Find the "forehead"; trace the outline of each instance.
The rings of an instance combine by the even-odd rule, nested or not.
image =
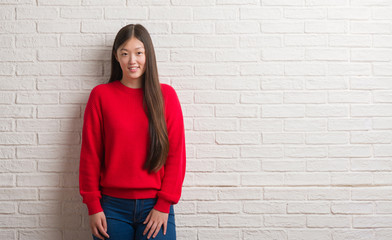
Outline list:
[[[137,50],[144,49],[144,45],[141,41],[134,37],[132,37],[132,38],[123,43],[119,48],[119,50],[133,50],[133,49]]]

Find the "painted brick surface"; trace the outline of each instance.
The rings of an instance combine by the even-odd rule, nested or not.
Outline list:
[[[150,31],[156,51],[161,82],[168,83],[176,89],[184,111],[187,148],[187,173],[180,202],[175,207],[178,239],[191,240],[228,239],[249,240],[258,239],[291,240],[392,240],[392,0],[161,0],[157,1],[125,0],[0,0],[0,239],[9,240],[82,240],[91,238],[87,212],[78,191],[78,170],[83,113],[89,92],[94,86],[107,81],[110,73],[110,51],[116,32],[128,23],[141,23]]]

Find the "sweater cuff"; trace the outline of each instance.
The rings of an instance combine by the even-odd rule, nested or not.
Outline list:
[[[102,212],[103,210],[101,206],[99,199],[98,201],[91,202],[87,204],[86,203],[88,210],[88,214],[91,215],[96,214],[94,213]]]
[[[161,198],[158,198],[158,199],[154,207],[154,209],[155,209],[161,212],[168,213],[170,212],[170,206],[171,206],[170,202],[167,201]]]

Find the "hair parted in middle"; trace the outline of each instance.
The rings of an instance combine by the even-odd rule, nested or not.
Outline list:
[[[127,41],[134,37],[141,41],[144,45],[146,57],[145,71],[142,77],[142,86],[144,94],[143,101],[144,108],[149,121],[149,151],[145,162],[144,167],[149,173],[159,171],[166,161],[169,150],[169,143],[167,129],[164,112],[164,101],[159,80],[155,52],[151,37],[146,28],[139,24],[129,24],[120,29],[116,36],[113,44],[111,62],[111,74],[108,82],[120,81],[122,79],[123,75],[121,67],[115,56],[118,48]]]

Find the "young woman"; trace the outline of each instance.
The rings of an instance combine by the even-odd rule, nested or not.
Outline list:
[[[79,175],[80,193],[88,209],[93,239],[131,240],[148,239],[176,239],[175,223],[173,205],[179,202],[186,166],[185,143],[183,115],[177,94],[171,86],[159,82],[155,53],[151,38],[147,30],[140,24],[131,24],[122,28],[117,34],[113,44],[111,64],[111,75],[108,83],[98,85],[92,89],[85,109],[82,136]]]

